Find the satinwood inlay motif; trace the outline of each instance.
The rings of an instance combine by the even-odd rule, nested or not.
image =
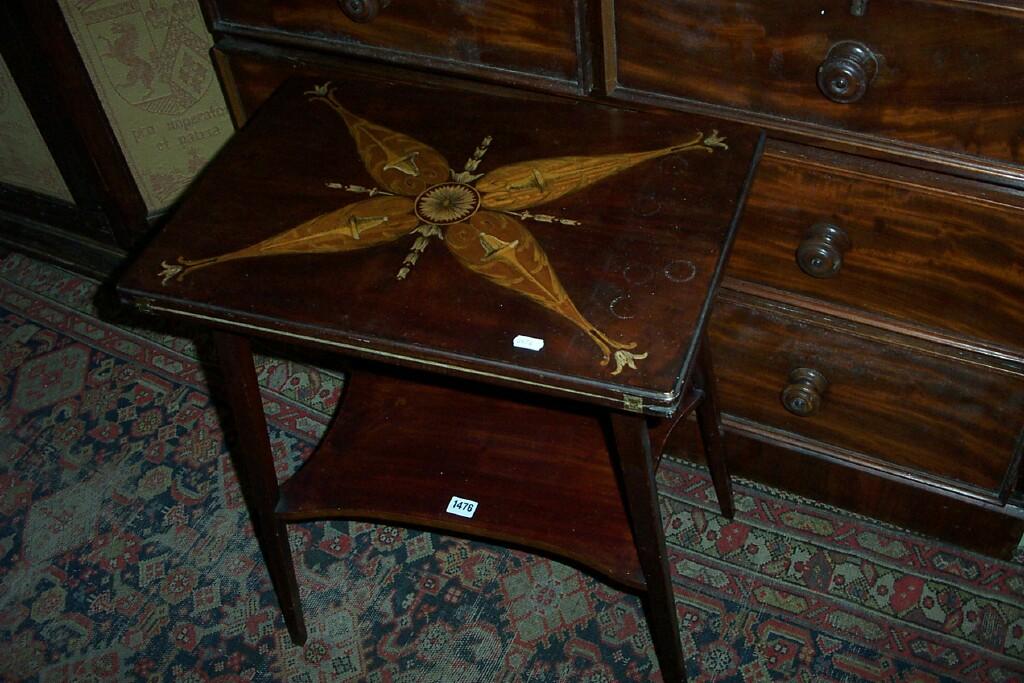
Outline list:
[[[601,366],[615,360],[614,376],[648,356],[634,351],[636,344],[612,340],[580,313],[559,280],[540,244],[522,222],[526,220],[571,226],[581,225],[578,221],[528,211],[573,193],[649,160],[680,152],[729,149],[716,130],[706,136],[698,131],[686,142],[654,150],[596,156],[569,156],[530,160],[507,165],[487,173],[476,173],[493,139],[487,135],[458,173],[443,156],[425,143],[357,116],[342,106],[329,82],[306,91],[311,100],[331,107],[344,121],[375,187],[332,183],[327,186],[365,195],[369,197],[316,217],[282,233],[236,251],[201,259],[178,258],[176,265],[163,262],[162,281],[181,280],[193,271],[226,261],[296,253],[342,253],[389,243],[411,234],[416,236],[395,277],[405,280],[433,238],[440,241],[468,269],[551,310],[584,331],[602,352]]]

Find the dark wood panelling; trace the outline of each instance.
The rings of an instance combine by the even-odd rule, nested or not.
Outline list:
[[[0,188],[0,240],[27,253],[100,277],[110,274],[128,251],[149,229],[148,213],[56,0],[21,0],[0,3],[0,50],[74,200],[73,204],[6,186]]]
[[[85,225],[106,222],[113,244],[123,249],[130,247],[148,228],[146,208],[61,12],[55,0],[23,0],[3,4],[2,44],[4,57],[79,209],[89,215],[82,220]],[[109,235],[95,232],[89,235],[93,240],[107,241]]]
[[[229,0],[218,2],[212,14],[214,30],[259,37],[263,40],[319,48],[343,49],[351,54],[474,74],[505,81],[546,83],[555,89],[574,90],[581,87],[581,67],[577,56],[582,10],[577,2],[550,2],[546,0],[481,0],[471,3],[446,0],[399,0],[382,9],[376,18],[366,23],[354,22],[346,16],[337,0]]]
[[[81,237],[89,238],[109,245],[115,249],[116,240],[111,227],[103,215],[97,212],[85,211],[78,206],[56,197],[39,193],[20,187],[0,183],[0,211],[7,215],[9,220],[16,220],[21,215],[37,224],[44,224],[68,233],[70,238]]]
[[[382,79],[398,83],[456,89],[470,88],[478,92],[510,93],[508,87],[476,82],[437,73],[428,73],[385,64],[373,64],[336,54],[329,54],[265,44],[242,38],[223,37],[213,49],[212,54],[236,127],[243,127],[249,118],[284,81],[294,76],[322,77],[326,74],[342,74],[372,79]],[[517,92],[519,97],[532,98],[541,96],[524,90]]]
[[[110,226],[102,215],[84,211],[76,206],[55,198],[38,194],[24,189],[0,184],[0,242],[25,253],[95,277],[103,277],[111,273],[125,255],[125,251],[116,246]]]

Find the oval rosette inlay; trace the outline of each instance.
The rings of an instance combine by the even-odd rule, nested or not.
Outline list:
[[[432,186],[421,193],[415,200],[415,214],[423,222],[436,225],[447,225],[459,222],[467,219],[476,213],[480,206],[480,196],[476,189],[464,183],[450,182]]]

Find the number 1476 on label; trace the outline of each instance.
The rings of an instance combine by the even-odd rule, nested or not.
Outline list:
[[[454,496],[453,495],[446,509],[448,513],[468,518],[472,518],[479,504],[475,501]]]

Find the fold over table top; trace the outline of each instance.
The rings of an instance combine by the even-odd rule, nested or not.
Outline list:
[[[763,140],[750,127],[667,111],[636,111],[574,100],[479,89],[453,90],[376,81],[301,79],[287,82],[230,142],[199,179],[169,223],[143,251],[118,284],[122,297],[144,308],[249,333],[333,348],[346,353],[647,412],[668,413],[677,406]]]

